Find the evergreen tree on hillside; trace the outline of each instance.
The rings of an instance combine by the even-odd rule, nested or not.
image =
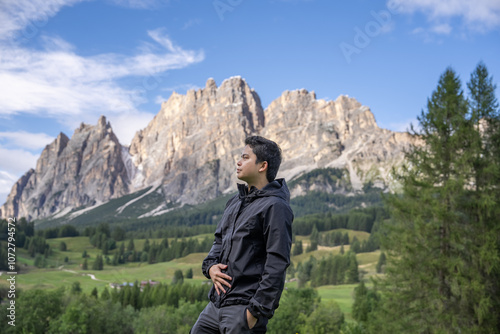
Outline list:
[[[294,245],[292,253],[293,256],[299,255],[303,253],[303,245],[301,240],[297,240]]]
[[[93,264],[92,269],[95,270],[103,270],[103,259],[102,255],[97,255],[95,262]]]
[[[382,306],[371,316],[370,327],[372,332],[413,333],[498,333],[500,311],[498,307],[499,225],[498,221],[500,204],[498,190],[500,166],[498,152],[486,152],[497,139],[499,135],[497,106],[493,95],[494,89],[484,67],[481,63],[473,74],[469,87],[471,94],[470,105],[464,96],[459,78],[450,67],[440,77],[438,86],[427,103],[427,112],[423,111],[419,119],[421,129],[413,132],[422,139],[422,145],[417,146],[407,153],[407,163],[398,177],[402,185],[402,193],[386,197],[391,213],[391,225],[386,224],[381,242],[387,254],[386,278],[379,283],[383,297]],[[485,135],[482,122],[487,122],[489,127]]]
[[[87,258],[85,258],[83,263],[82,266],[82,270],[88,270],[88,265]]]
[[[479,274],[483,285],[487,291],[485,296],[477,301],[479,321],[485,326],[497,327],[497,333],[500,332],[500,199],[500,139],[500,114],[499,105],[495,96],[496,87],[484,64],[480,63],[472,74],[467,86],[469,91],[472,124],[480,131],[474,131],[472,141],[475,153],[473,163],[472,189],[464,200],[467,211],[471,218],[471,223],[474,227],[476,254],[478,255],[471,264],[471,270]]]
[[[378,273],[382,273],[383,269],[386,264],[386,257],[384,252],[381,252],[381,253],[378,260],[376,267],[376,272]]]
[[[131,238],[127,247],[127,251],[133,251],[135,250],[135,246],[134,243],[133,238]]]

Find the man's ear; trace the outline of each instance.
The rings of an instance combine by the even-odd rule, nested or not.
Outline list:
[[[259,168],[259,172],[263,172],[267,170],[268,169],[268,165],[267,161],[263,161],[261,164],[261,167]]]

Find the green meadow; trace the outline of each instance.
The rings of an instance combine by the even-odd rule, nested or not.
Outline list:
[[[101,251],[90,244],[88,237],[84,236],[46,239],[52,250],[50,257],[46,258],[47,268],[38,268],[34,266],[34,259],[30,257],[27,251],[21,248],[17,250],[16,262],[20,265],[21,269],[17,277],[16,286],[18,290],[41,289],[53,290],[62,287],[69,290],[75,282],[79,282],[83,292],[90,293],[95,287],[100,293],[112,283],[138,282],[150,280],[170,284],[176,271],[180,270],[184,273],[191,269],[193,273],[193,278],[184,281],[194,284],[212,284],[203,275],[201,271],[201,264],[207,253],[193,253],[183,257],[166,262],[151,264],[144,262],[130,262],[115,266],[105,263],[102,270],[92,270],[92,264]],[[351,311],[353,300],[353,291],[357,284],[323,286],[316,288],[322,301],[333,300],[338,303],[347,320],[352,320]],[[379,257],[380,251],[366,253],[358,253],[357,257],[361,279],[368,281],[369,277],[375,275],[375,267]],[[296,266],[299,262],[306,261],[312,256],[319,259],[340,253],[340,246],[334,247],[319,246],[317,250],[291,257],[291,261]],[[364,232],[341,229],[342,233],[348,232],[350,238],[355,236],[361,241],[369,239],[369,233]],[[133,239],[135,249],[139,250],[143,248],[146,239]],[[287,278],[286,288],[297,288],[297,280]],[[82,254],[86,250],[89,270],[83,270],[82,265],[84,261]],[[297,236],[307,246],[310,242],[309,236]],[[204,234],[193,237],[201,240],[212,235],[211,234]],[[60,251],[59,246],[63,241],[67,247],[67,251]],[[162,239],[149,239],[150,244],[160,243]],[[0,280],[0,286],[7,286],[7,280]],[[108,254],[109,259],[113,257],[116,248]],[[349,245],[345,245],[344,250],[349,251]],[[125,247],[130,240],[124,240]],[[121,245],[121,241],[117,243],[117,248]]]

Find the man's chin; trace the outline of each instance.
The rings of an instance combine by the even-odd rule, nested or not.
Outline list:
[[[239,174],[235,175],[237,176],[237,179],[243,182],[247,182],[247,180],[243,175]]]

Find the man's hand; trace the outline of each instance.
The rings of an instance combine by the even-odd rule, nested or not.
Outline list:
[[[256,324],[258,320],[258,319],[253,316],[249,311],[247,308],[246,312],[247,322],[250,329],[252,329]]]
[[[228,275],[222,272],[222,270],[226,269],[228,265],[220,264],[216,264],[211,267],[210,266],[209,273],[210,277],[214,284],[217,293],[219,296],[221,291],[225,293],[226,291],[223,286],[224,285],[228,287],[228,288],[232,288],[229,282],[227,282],[233,279]]]

